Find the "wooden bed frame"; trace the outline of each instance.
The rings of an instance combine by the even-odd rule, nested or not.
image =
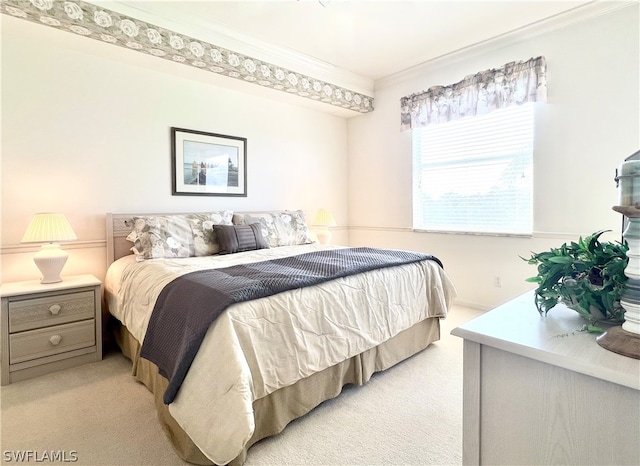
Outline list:
[[[256,430],[242,452],[229,464],[237,466],[245,463],[248,449],[259,440],[280,433],[289,422],[304,415],[323,402],[339,395],[344,385],[351,384],[362,385],[368,381],[375,372],[383,371],[421,351],[440,338],[440,324],[438,317],[426,319],[383,343],[348,360],[305,378],[290,386],[285,387],[253,402]],[[156,366],[148,361],[139,357],[141,344],[132,336],[124,326],[112,318],[115,339],[124,355],[132,361],[132,374],[149,389],[154,396],[159,421],[170,440],[177,454],[184,460],[194,464],[209,465],[213,464],[200,450],[172,417],[167,406],[161,400],[168,383],[159,373]],[[119,258],[130,254],[131,243],[125,239],[131,230],[131,220],[134,216],[151,214],[108,214],[106,216],[108,265]]]

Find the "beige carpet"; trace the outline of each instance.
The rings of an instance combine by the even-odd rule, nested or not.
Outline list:
[[[291,423],[282,434],[259,442],[250,450],[246,464],[250,466],[265,465],[456,465],[461,464],[462,422],[462,340],[449,334],[452,328],[478,315],[482,312],[455,305],[448,319],[444,320],[441,340],[414,357],[374,377],[363,387],[346,387],[339,397],[325,403],[304,417]],[[62,461],[43,461],[44,455],[57,452],[78,465],[175,465],[186,464],[176,456],[158,423],[150,393],[130,375],[130,363],[118,352],[106,354],[102,361],[1,387],[1,435],[2,464],[16,464],[15,454],[31,454],[31,464],[69,464]]]

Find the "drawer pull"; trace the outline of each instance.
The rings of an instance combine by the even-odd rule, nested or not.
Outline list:
[[[53,304],[55,305],[50,306],[48,310],[53,315],[58,315],[61,309],[61,306],[57,304]]]
[[[62,338],[60,335],[52,335],[49,340],[52,345],[56,346],[61,342]]]

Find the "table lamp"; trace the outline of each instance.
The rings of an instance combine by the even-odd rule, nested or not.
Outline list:
[[[332,234],[328,227],[336,226],[336,222],[330,210],[326,209],[320,209],[317,213],[313,222],[314,226],[318,226],[322,228],[316,233],[319,243],[324,244],[329,244],[331,239]]]
[[[43,244],[40,250],[34,256],[34,262],[42,274],[41,283],[46,284],[61,282],[60,274],[68,258],[68,253],[62,249],[54,242],[63,241],[69,241],[77,239],[76,235],[68,221],[63,214],[50,213],[39,213],[34,215],[21,241],[23,243],[35,243],[40,242],[49,244]]]

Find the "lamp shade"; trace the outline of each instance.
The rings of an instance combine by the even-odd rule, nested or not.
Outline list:
[[[326,209],[320,209],[317,213],[314,220],[314,225],[327,227],[330,226],[336,226],[336,221],[333,215],[330,210]]]
[[[34,215],[21,241],[22,243],[41,242],[48,242],[69,241],[78,239],[70,224],[63,214],[51,213],[39,213]]]
[[[63,214],[48,213],[40,213],[34,215],[23,237],[21,242],[26,243],[45,242],[51,244],[43,244],[41,248],[34,256],[34,262],[42,274],[41,283],[45,284],[62,282],[60,274],[67,260],[68,256],[67,252],[61,249],[59,245],[53,243],[60,241],[69,241],[77,239],[76,235],[68,221]]]
[[[320,209],[317,213],[313,222],[314,226],[318,226],[322,228],[316,233],[318,241],[322,244],[329,244],[331,239],[332,234],[327,227],[336,226],[336,222],[330,210],[326,209]]]

